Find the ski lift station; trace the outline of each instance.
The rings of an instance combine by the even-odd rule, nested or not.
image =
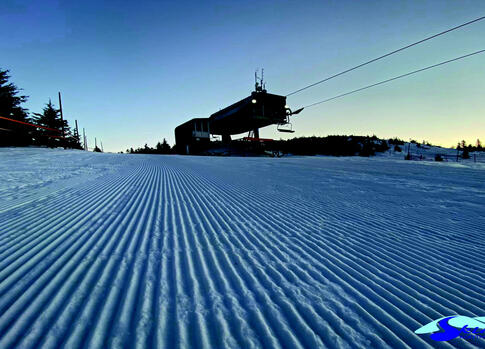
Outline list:
[[[260,79],[256,76],[255,90],[247,97],[213,114],[207,118],[194,118],[182,124],[175,128],[175,136],[177,153],[182,154],[197,154],[206,149],[210,146],[211,135],[217,135],[222,137],[222,142],[226,144],[230,143],[232,135],[248,132],[248,136],[252,135],[251,140],[259,140],[259,129],[271,125],[276,125],[279,132],[293,132],[290,120],[290,116],[300,113],[303,108],[297,110],[293,112],[286,104],[286,96],[271,94],[266,91],[262,78]]]

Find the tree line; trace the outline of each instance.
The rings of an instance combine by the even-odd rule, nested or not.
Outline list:
[[[479,139],[477,139],[476,144],[475,146],[474,146],[470,144],[466,144],[465,140],[463,140],[457,144],[457,145],[456,149],[462,151],[462,159],[466,159],[470,158],[470,152],[480,151],[484,151],[484,149]]]
[[[359,136],[331,135],[326,137],[301,137],[285,140],[276,140],[268,144],[269,150],[278,150],[284,153],[289,153],[297,155],[320,155],[343,156],[352,156],[357,155],[366,157],[374,155],[378,152],[384,152],[390,148],[388,141],[377,138],[377,136]]]
[[[132,148],[126,149],[126,153],[135,154],[175,154],[175,147],[171,147],[168,143],[165,138],[164,138],[162,142],[158,142],[156,146],[154,148],[150,147],[146,144],[145,143],[144,147],[140,147],[135,149]]]
[[[81,143],[78,134],[72,130],[67,121],[61,118],[60,109],[57,109],[51,101],[47,102],[41,113],[33,113],[29,116],[29,111],[22,105],[27,101],[28,96],[21,95],[19,88],[14,83],[10,82],[9,70],[0,70],[0,146],[25,146],[32,145],[54,147],[62,146],[68,148],[82,149]]]

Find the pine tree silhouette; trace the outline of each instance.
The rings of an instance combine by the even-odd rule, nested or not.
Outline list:
[[[0,116],[24,122],[29,122],[30,120],[26,109],[21,106],[21,104],[27,101],[28,96],[19,95],[20,89],[15,85],[9,81],[10,77],[8,74],[9,70],[0,70]],[[24,146],[32,143],[32,131],[29,126],[2,119],[0,119],[0,146]]]
[[[66,144],[63,138],[62,130],[64,129],[65,136],[70,137],[71,133],[68,124],[66,120],[61,120],[60,114],[60,110],[56,109],[50,99],[44,108],[42,113],[34,113],[34,122],[40,126],[43,126],[52,130],[38,129],[35,133],[35,138],[36,144],[45,145],[52,147],[60,146]]]

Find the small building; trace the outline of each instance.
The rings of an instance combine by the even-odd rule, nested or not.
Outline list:
[[[183,154],[187,155],[192,154],[199,154],[208,148],[210,144],[210,127],[208,118],[194,118],[182,124],[175,128],[175,132],[176,150],[178,154]]]

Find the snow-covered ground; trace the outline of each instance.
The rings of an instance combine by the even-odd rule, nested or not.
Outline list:
[[[26,149],[0,149],[0,348],[108,348],[185,348],[192,347],[215,348],[305,348],[464,347],[485,346],[485,339],[470,340],[459,338],[439,343],[413,331],[446,315],[485,316],[485,167],[481,164],[417,162],[391,156],[368,158],[299,157],[277,158],[236,158],[108,154],[30,148]]]

